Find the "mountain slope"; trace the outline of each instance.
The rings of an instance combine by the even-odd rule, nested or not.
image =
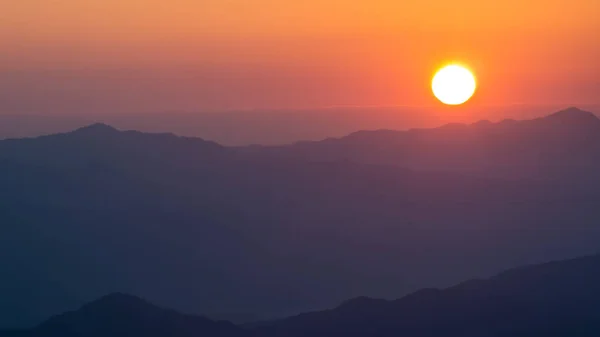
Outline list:
[[[257,329],[257,336],[310,336],[314,337],[323,336],[382,336],[444,337],[449,336],[476,337],[481,336],[496,337],[509,336],[514,337],[541,336],[572,337],[597,336],[600,332],[600,255],[515,269],[486,280],[469,281],[443,290],[425,289],[395,301],[372,300],[361,298],[350,301],[332,310],[305,314],[275,322]]]

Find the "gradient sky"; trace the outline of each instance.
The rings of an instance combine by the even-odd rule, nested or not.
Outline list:
[[[600,0],[507,0],[503,1],[467,0],[370,0],[61,0],[20,0],[0,2],[0,111],[4,113],[103,112],[136,112],[140,111],[257,108],[297,108],[344,105],[393,105],[428,106],[437,104],[430,92],[429,83],[433,71],[446,61],[457,60],[470,65],[478,77],[480,88],[470,105],[529,104],[600,104]]]

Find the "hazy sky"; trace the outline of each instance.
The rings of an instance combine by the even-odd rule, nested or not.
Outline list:
[[[430,93],[429,82],[435,68],[450,60],[463,61],[475,70],[481,88],[471,104],[600,104],[600,0],[509,0],[501,1],[471,0],[288,0],[0,0],[0,113],[93,112],[134,112],[138,111],[255,108],[290,108],[341,105],[400,105],[421,106],[437,104]]]

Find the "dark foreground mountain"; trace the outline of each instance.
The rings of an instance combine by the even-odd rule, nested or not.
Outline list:
[[[257,329],[257,336],[282,337],[393,337],[397,336],[428,337],[590,337],[600,336],[600,255],[566,261],[555,262],[511,270],[486,280],[472,280],[444,290],[425,289],[394,301],[359,298],[351,300],[332,310],[304,314],[272,323]]]
[[[156,307],[136,297],[120,294],[106,296],[77,310],[53,317],[33,329],[0,334],[0,336],[55,337],[190,337],[194,336],[219,337],[388,337],[403,336],[426,337],[594,337],[600,335],[600,255],[513,269],[486,280],[472,280],[447,289],[423,289],[397,300],[391,301],[362,297],[347,301],[335,309],[308,313],[276,321],[253,324],[242,328],[227,322],[217,322]]]
[[[279,155],[264,149],[227,148],[201,139],[118,130],[99,124],[68,133],[37,138],[0,141],[0,267],[0,327],[13,328],[27,327],[55,313],[82,305],[86,300],[119,290],[139,295],[161,305],[211,317],[211,313],[254,313],[262,317],[277,317],[327,307],[353,296],[396,298],[424,286],[444,287],[471,276],[484,276],[517,265],[583,255],[597,251],[600,240],[600,187],[584,174],[561,174],[552,179],[523,178],[516,180],[469,174],[465,171],[446,172],[443,164],[434,170],[418,170],[342,159],[334,155],[313,161],[294,155],[295,147],[289,148],[290,155]],[[490,125],[491,134],[484,133],[485,125],[461,127],[420,152],[443,156],[445,143],[472,133],[471,128],[488,138],[510,139],[513,125],[527,125],[531,135],[558,143],[575,144],[571,137],[586,145],[573,130],[579,129],[595,145],[595,117],[572,109],[537,121],[507,123],[505,127]],[[549,167],[567,167],[570,173],[581,167],[594,169],[595,165],[566,160],[576,148],[554,153],[544,142],[524,143],[520,145],[546,154],[545,162],[554,161]],[[504,152],[480,147],[491,161],[517,167],[505,154],[520,154],[522,149],[510,147]],[[388,143],[364,141],[363,148],[378,151]],[[410,133],[445,134],[449,127]],[[582,145],[580,150],[592,159],[599,154]]]
[[[223,321],[213,321],[202,317],[182,314],[172,310],[157,307],[139,298],[129,295],[115,293],[88,304],[75,311],[68,312],[51,318],[33,329],[24,331],[14,331],[10,333],[0,334],[0,336],[20,335],[30,337],[171,337],[195,337],[199,336],[212,337],[232,337],[245,336],[245,331],[231,323]]]

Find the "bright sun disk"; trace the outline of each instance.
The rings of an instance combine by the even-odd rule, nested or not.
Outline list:
[[[476,81],[474,76],[470,70],[460,65],[453,64],[441,68],[435,75],[432,81],[432,89],[435,96],[437,98],[443,103],[449,105],[459,105],[464,103],[472,97],[476,89]]]

